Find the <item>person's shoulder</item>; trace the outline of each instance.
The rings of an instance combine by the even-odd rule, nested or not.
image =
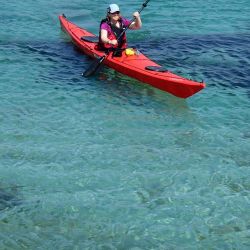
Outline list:
[[[101,26],[100,24],[101,29],[103,29],[107,30],[109,27],[107,20],[103,19],[101,22]]]
[[[124,25],[126,26],[130,24],[130,20],[127,19],[123,17],[121,17],[121,19]]]

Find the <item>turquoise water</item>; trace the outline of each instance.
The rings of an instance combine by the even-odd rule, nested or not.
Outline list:
[[[130,31],[128,35],[130,44],[135,45],[149,57],[176,73],[199,80],[203,79],[207,84],[207,88],[187,100],[177,98],[105,68],[94,77],[86,79],[81,77],[81,72],[92,62],[72,45],[60,28],[57,16],[63,12],[75,23],[97,33],[99,20],[103,15],[109,2],[72,0],[19,1],[1,2],[0,43],[0,125],[0,249],[205,249],[250,249],[250,127],[250,25],[249,18],[250,2],[245,0],[151,1],[142,13],[143,27],[141,31]],[[126,17],[130,17],[132,12],[140,8],[142,1],[117,1]]]

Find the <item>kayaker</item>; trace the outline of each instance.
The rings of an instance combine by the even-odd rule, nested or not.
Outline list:
[[[135,21],[131,23],[130,27],[129,25],[130,21],[127,19],[121,16],[119,6],[116,4],[110,4],[108,8],[107,9],[107,14],[106,18],[101,21],[99,34],[99,38],[98,49],[101,50],[106,50],[112,48],[118,48],[123,49],[127,47],[126,33],[118,40],[120,41],[117,40],[120,35],[125,28],[129,26],[129,27],[129,29],[134,29],[132,30],[140,29],[142,25],[142,23],[139,12],[134,12],[133,15],[135,17]]]

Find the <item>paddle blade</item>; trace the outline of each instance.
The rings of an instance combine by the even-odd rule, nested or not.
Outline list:
[[[92,75],[98,70],[106,56],[106,55],[103,56],[99,58],[100,59],[94,61],[87,70],[82,73],[82,76],[87,77],[91,76]]]

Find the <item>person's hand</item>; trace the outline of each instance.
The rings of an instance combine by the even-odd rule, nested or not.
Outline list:
[[[109,44],[115,46],[118,44],[117,40],[115,38],[114,40],[110,40]]]
[[[133,13],[133,15],[136,19],[140,17],[140,13],[137,11]]]

